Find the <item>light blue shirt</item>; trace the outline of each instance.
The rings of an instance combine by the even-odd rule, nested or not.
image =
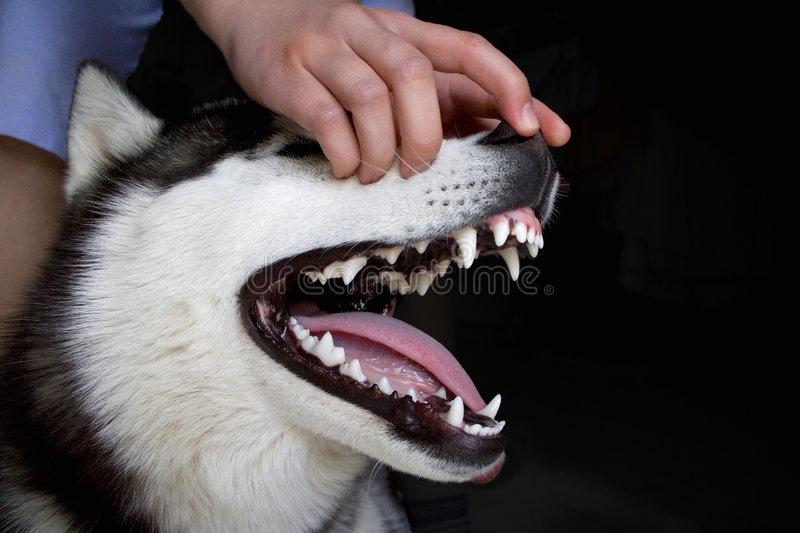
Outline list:
[[[65,158],[67,125],[73,87],[78,66],[85,60],[94,59],[104,63],[125,79],[134,71],[152,28],[162,16],[162,0],[0,0],[0,134],[18,138]],[[363,5],[394,8],[414,15],[414,0],[364,0]]]
[[[66,150],[66,130],[73,86],[78,66],[83,60],[94,59],[103,62],[123,77],[127,77],[135,68],[151,29],[161,16],[161,0],[3,0],[0,4],[0,133],[18,138],[45,149],[63,158]]]
[[[382,8],[389,8],[401,11],[413,16],[415,15],[415,9],[413,0],[362,0],[360,3],[367,6]]]

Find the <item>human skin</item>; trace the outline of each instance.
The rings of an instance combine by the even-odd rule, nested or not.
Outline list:
[[[520,135],[532,135],[540,129],[549,145],[560,146],[569,140],[569,128],[550,108],[532,97],[526,77],[512,61],[477,34],[419,20],[396,10],[372,8],[341,0],[181,0],[188,11],[224,54],[235,78],[249,96],[266,107],[291,118],[315,134],[337,178],[356,174],[364,184],[380,178],[398,156],[404,178],[425,169],[438,153],[444,134],[444,125],[463,134],[490,119],[505,119]]]
[[[369,8],[343,0],[183,0],[185,7],[224,54],[238,83],[255,101],[295,120],[317,136],[337,178],[356,174],[364,184],[380,179],[399,155],[405,178],[424,169],[435,157],[446,132],[463,135],[491,126],[498,119],[506,120],[522,135],[533,135],[540,128],[548,144],[559,147],[568,141],[571,130],[550,108],[532,97],[526,78],[513,62],[480,36],[440,25],[427,23],[393,10]],[[16,310],[57,234],[63,203],[62,180],[65,162],[51,153],[10,137],[0,137],[0,322]]]
[[[8,136],[0,136],[0,331],[4,321],[18,311],[27,290],[46,256],[48,248],[55,238],[59,227],[63,206],[62,179],[65,163],[56,155],[30,144]]]

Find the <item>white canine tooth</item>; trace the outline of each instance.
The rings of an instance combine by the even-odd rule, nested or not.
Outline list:
[[[526,242],[529,243],[535,243],[537,234],[534,228],[530,228],[527,233],[527,237]]]
[[[411,290],[411,286],[403,273],[395,271],[380,271],[380,278],[382,285],[388,285],[392,292],[398,292],[401,294],[408,294]]]
[[[374,251],[374,254],[384,258],[390,264],[394,264],[401,253],[403,252],[404,248],[403,246],[394,246],[396,247],[379,249]]]
[[[346,284],[350,284],[357,274],[367,263],[367,258],[363,256],[354,256],[347,260],[343,264],[343,274],[341,276]]]
[[[352,361],[343,363],[340,366],[340,373],[347,376],[351,377],[357,381],[362,383],[368,380],[361,370],[360,363],[358,359],[353,359]]]
[[[493,429],[497,432],[495,433],[500,433],[504,427],[506,423],[505,421],[500,421],[491,429]]]
[[[497,394],[485,407],[478,411],[476,411],[476,414],[486,416],[490,418],[495,419],[501,403],[501,395]]]
[[[427,248],[431,241],[432,240],[428,239],[426,240],[420,241],[416,243],[412,244],[412,247],[416,249],[417,252],[421,254],[425,252]]]
[[[327,366],[331,367],[336,366],[342,364],[345,360],[345,352],[344,348],[340,347],[334,346],[328,354],[327,361],[323,361]]]
[[[494,427],[486,427],[481,429],[479,435],[482,436],[493,436],[499,434],[502,428],[503,427],[496,426]]]
[[[308,351],[319,358],[325,365],[330,367],[339,365],[345,362],[345,354],[343,348],[334,346],[332,336],[330,332],[326,332],[323,337]]]
[[[457,395],[456,398],[449,403],[450,409],[445,417],[445,421],[449,424],[456,427],[460,427],[463,422],[464,409],[463,400]]]
[[[507,265],[512,280],[516,281],[519,276],[520,266],[518,253],[516,247],[510,247],[499,250],[498,253],[504,260]]]
[[[301,341],[307,339],[310,335],[310,331],[298,323],[292,327],[292,331],[297,339]]]
[[[539,247],[535,244],[526,244],[527,248],[532,258],[534,258],[538,255]]]
[[[354,359],[350,364],[350,368],[351,376],[355,378],[358,382],[365,382],[367,379],[363,373],[361,369],[360,363],[358,359]]]
[[[446,393],[445,388],[446,387],[442,386],[434,393],[434,395],[446,400]]]
[[[509,222],[505,219],[504,219],[494,224],[490,229],[493,231],[496,246],[502,246],[506,241],[509,235],[510,231]]]
[[[410,396],[411,398],[414,402],[418,402],[418,399],[417,394],[414,388],[409,388],[407,392],[406,391],[406,396]]]
[[[323,274],[327,279],[337,277],[341,277],[343,261],[333,261],[324,267]]]
[[[424,296],[430,287],[437,274],[436,271],[424,271],[422,272],[415,272],[413,279],[414,280],[411,284],[414,289],[419,295]]]
[[[347,285],[353,280],[356,275],[367,263],[367,258],[363,256],[355,256],[343,261],[333,261],[324,267],[323,274],[327,279],[334,278],[342,278]]]
[[[327,331],[318,342],[314,348],[316,352],[326,354],[332,349],[334,345],[331,333]],[[318,353],[313,353],[316,355]]]
[[[328,280],[321,271],[317,270],[309,270],[304,272],[307,277],[313,282],[319,282],[323,284]]]
[[[301,348],[305,351],[311,353],[311,351],[317,344],[319,339],[315,336],[309,336],[301,341]]]
[[[440,261],[435,264],[434,268],[438,276],[442,277],[446,275],[448,269],[451,262],[448,258],[444,260]]]
[[[480,433],[483,428],[484,427],[479,424],[474,424],[472,425],[466,424],[464,428],[464,431],[469,434],[476,435]]]
[[[378,383],[379,388],[384,394],[391,395],[394,390],[391,386],[387,378],[384,376],[382,376]]]
[[[453,239],[458,243],[459,249],[459,255],[463,262],[465,268],[469,268],[473,263],[477,256],[476,252],[477,240],[477,230],[473,227],[468,226],[457,231],[452,234]],[[454,258],[458,263],[458,258]]]
[[[543,248],[544,243],[543,240],[543,235],[541,234],[537,234],[536,244],[537,244],[540,249]]]
[[[513,232],[517,240],[521,243],[525,243],[527,239],[527,227],[524,223],[520,222],[516,222],[514,226]]]

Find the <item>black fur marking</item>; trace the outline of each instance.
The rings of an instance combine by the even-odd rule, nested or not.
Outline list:
[[[320,144],[310,141],[298,141],[287,145],[281,149],[277,154],[281,156],[300,158],[311,156],[321,156],[323,154]]]
[[[68,322],[62,311],[75,307],[72,281],[79,278],[91,254],[81,247],[84,238],[99,221],[114,212],[110,199],[123,194],[128,187],[141,186],[163,189],[208,173],[217,162],[231,153],[247,153],[269,139],[273,131],[274,114],[253,103],[204,109],[182,124],[167,123],[153,143],[125,159],[110,162],[108,167],[96,172],[104,177],[93,182],[74,199],[65,215],[62,232],[52,251],[48,266],[31,292],[31,302],[12,326],[14,333],[3,342],[8,348],[0,364],[0,531],[14,530],[16,525],[5,522],[11,514],[9,491],[16,487],[52,495],[74,519],[73,527],[88,531],[156,531],[149,516],[139,514],[131,504],[142,485],[135,474],[118,465],[109,448],[95,437],[102,422],[94,418],[83,408],[75,377],[77,369],[71,358],[67,331],[53,331]]]
[[[8,349],[0,361],[0,511],[0,531],[16,530],[15,524],[7,522],[13,502],[8,491],[16,487],[51,495],[61,504],[65,513],[73,517],[73,528],[84,531],[156,531],[149,517],[139,513],[130,505],[142,485],[135,474],[118,465],[108,447],[96,438],[98,428],[103,422],[92,417],[83,406],[75,377],[77,368],[69,354],[67,331],[58,331],[67,321],[63,313],[74,298],[71,281],[83,268],[77,266],[84,254],[78,245],[87,226],[76,219],[73,212],[69,214],[59,240],[52,253],[50,262],[32,291],[32,301],[13,325],[17,326],[15,333],[6,340]]]
[[[137,153],[122,160],[113,161],[99,173],[103,178],[93,182],[74,203],[80,217],[91,219],[105,216],[111,204],[108,199],[117,196],[130,186],[141,186],[165,189],[185,181],[208,174],[216,163],[232,153],[242,153],[251,158],[259,145],[265,144],[274,133],[274,113],[252,102],[243,102],[222,106],[210,106],[196,113],[188,121],[176,123],[167,122],[154,142]]]

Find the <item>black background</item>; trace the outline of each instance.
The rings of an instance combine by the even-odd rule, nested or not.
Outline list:
[[[424,329],[441,331],[486,398],[502,391],[501,418],[507,419],[508,462],[496,481],[486,486],[440,486],[399,478],[419,531],[440,531],[431,524],[449,522],[455,532],[468,521],[472,531],[601,532],[760,532],[797,530],[790,510],[797,496],[797,449],[789,439],[797,420],[789,402],[794,394],[787,347],[777,345],[778,301],[787,300],[785,280],[778,274],[774,175],[766,170],[775,150],[767,123],[769,68],[776,53],[757,36],[759,22],[748,13],[699,12],[695,6],[651,5],[645,9],[531,5],[522,13],[518,2],[418,2],[418,18],[479,32],[516,61],[529,76],[533,93],[562,115],[573,129],[569,145],[553,150],[571,190],[559,200],[558,215],[545,231],[545,249],[528,265],[537,268],[536,292],[514,290],[508,295],[455,293],[419,307],[409,298],[406,314]],[[191,22],[167,2],[165,20],[156,29],[131,86],[160,116],[180,116],[199,103],[236,93],[212,44],[199,38]]]

